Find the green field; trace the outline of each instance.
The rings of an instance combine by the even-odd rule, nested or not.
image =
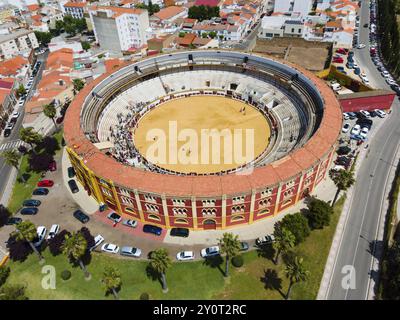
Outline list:
[[[121,299],[138,299],[141,293],[146,292],[150,294],[151,299],[282,299],[282,294],[286,293],[288,282],[284,274],[284,267],[282,263],[277,266],[272,263],[270,259],[259,255],[258,251],[253,251],[243,254],[245,264],[240,268],[231,267],[231,276],[225,279],[222,274],[224,264],[217,266],[205,265],[203,261],[196,262],[176,263],[167,271],[168,293],[163,294],[158,279],[153,280],[146,272],[147,262],[116,258],[105,254],[94,253],[88,268],[92,275],[92,279],[86,282],[80,267],[72,267],[63,255],[53,257],[47,249],[44,254],[46,261],[46,265],[54,265],[57,275],[56,290],[42,289],[41,284],[43,275],[36,256],[32,255],[24,262],[10,262],[11,274],[7,283],[21,283],[27,285],[27,295],[32,299],[113,299],[112,295],[106,297],[100,279],[105,266],[111,264],[119,269],[122,275],[122,287],[120,293]],[[337,202],[330,226],[323,229],[313,231],[306,241],[293,250],[304,257],[304,263],[311,274],[310,278],[307,282],[294,285],[291,299],[315,299],[317,294],[337,222],[344,203],[344,197]],[[72,278],[64,282],[60,277],[60,273],[65,269],[72,271]]]

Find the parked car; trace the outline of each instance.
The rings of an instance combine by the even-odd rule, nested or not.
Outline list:
[[[366,118],[370,117],[370,113],[369,112],[364,110],[360,110],[360,113],[366,117],[368,117]]]
[[[362,44],[358,44],[357,49],[362,49],[366,47],[366,45],[361,43]]]
[[[35,207],[25,207],[21,209],[20,212],[21,215],[36,215],[38,213],[39,209]]]
[[[8,218],[8,219],[6,223],[6,225],[15,225],[23,221],[22,220],[22,219],[18,217],[12,217]]]
[[[351,120],[358,118],[357,117],[356,113],[352,112],[347,112],[347,113],[349,116]]]
[[[183,237],[188,237],[189,235],[189,229],[185,228],[172,228],[170,232],[171,237],[172,236]]]
[[[381,73],[383,77],[388,78],[386,77],[390,77],[390,74],[387,70],[383,70],[385,71],[381,71],[383,72]]]
[[[40,246],[45,238],[47,231],[46,227],[44,226],[40,226],[38,227],[37,228],[37,236],[33,243],[35,247],[36,247]]]
[[[115,212],[112,212],[108,214],[107,217],[109,219],[116,223],[119,223],[122,219],[122,217]]]
[[[135,220],[129,219],[124,219],[122,222],[123,225],[133,228],[136,228],[138,224],[139,223]]]
[[[79,192],[79,189],[75,181],[76,180],[71,179],[68,181],[68,185],[72,193],[76,193]]]
[[[53,224],[50,229],[49,232],[48,237],[47,235],[47,240],[49,240],[55,237],[58,233],[60,229],[60,226],[57,224]]]
[[[159,227],[152,225],[147,224],[143,226],[143,232],[147,233],[151,233],[158,236],[161,235],[162,231],[163,230]]]
[[[76,210],[73,214],[74,217],[78,220],[83,223],[86,223],[90,220],[89,216],[84,213],[80,210]]]
[[[70,179],[74,177],[76,173],[75,172],[74,168],[72,167],[68,167],[67,172],[68,172],[68,176]]]
[[[56,171],[57,169],[56,161],[52,161],[49,163],[48,170],[52,171]]]
[[[105,252],[116,254],[119,252],[119,247],[117,245],[110,243],[106,243],[102,245],[101,250]]]
[[[374,111],[375,111],[377,115],[381,118],[384,118],[386,116],[386,112],[382,111],[384,110],[375,109]]]
[[[246,242],[240,242],[240,251],[247,251],[249,248],[249,244]]]
[[[54,181],[50,180],[42,180],[38,182],[37,185],[39,187],[52,187],[54,185]]]
[[[32,193],[32,195],[47,195],[49,192],[50,191],[46,188],[36,188]]]
[[[95,237],[94,238],[95,244],[88,250],[91,251],[92,251],[104,241],[104,237],[99,234]]]
[[[9,137],[11,133],[11,129],[5,129],[3,135],[5,137]]]
[[[347,133],[348,132],[350,128],[350,124],[349,123],[345,123],[342,128],[342,133]]]
[[[206,258],[218,255],[220,254],[220,250],[219,246],[213,246],[211,247],[205,248],[201,250],[201,257]]]
[[[137,258],[140,257],[142,252],[141,249],[129,246],[125,246],[121,248],[120,253],[120,254],[124,256],[135,257]]]
[[[196,257],[195,256],[193,251],[180,251],[182,252],[178,252],[176,258],[178,259],[176,260],[183,261],[192,260]]]
[[[11,121],[14,121],[15,122],[18,118],[20,116],[20,112],[16,111],[14,111],[11,115]]]
[[[37,207],[41,205],[41,201],[39,200],[31,199],[27,199],[29,200],[24,200],[22,204],[22,206],[27,207]]]
[[[351,134],[354,135],[359,135],[360,133],[361,128],[360,125],[356,124],[351,131]]]
[[[343,155],[347,154],[351,152],[351,148],[347,146],[342,146],[338,148],[337,153],[339,155]]]
[[[361,130],[360,135],[365,138],[367,137],[369,130],[367,127],[363,127]]]
[[[261,246],[269,244],[271,244],[275,239],[273,235],[265,235],[267,236],[260,237],[256,239],[255,243],[257,246]]]
[[[347,113],[343,113],[343,119],[345,120],[349,120],[350,118],[350,117]]]

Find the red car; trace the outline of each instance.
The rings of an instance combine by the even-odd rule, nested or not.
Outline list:
[[[56,163],[57,162],[54,161],[50,162],[50,163],[48,167],[48,170],[52,171],[56,171],[57,169]]]
[[[344,59],[339,57],[335,57],[334,59],[333,57],[333,62],[336,63],[343,63],[344,61]]]
[[[51,180],[41,180],[43,181],[39,181],[37,185],[39,187],[52,187],[54,184],[55,183]]]

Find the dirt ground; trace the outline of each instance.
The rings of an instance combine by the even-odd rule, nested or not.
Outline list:
[[[261,53],[282,59],[284,59],[301,66],[311,71],[320,71],[324,69],[325,63],[329,53],[329,49],[330,45],[326,43],[306,41],[304,39],[292,38],[275,38],[271,40],[257,40],[257,44],[253,51]]]
[[[134,141],[139,151],[145,158],[154,163],[158,157],[157,165],[170,170],[187,173],[212,173],[235,168],[252,160],[260,154],[267,148],[270,135],[269,124],[261,113],[256,109],[242,102],[227,98],[214,96],[196,96],[168,101],[145,115],[140,121],[134,133]],[[217,129],[220,136],[215,135],[216,139],[209,139],[211,135],[207,131]],[[235,134],[239,135],[241,140],[235,138]],[[179,135],[174,139],[174,131]],[[245,131],[251,128],[255,131]],[[207,139],[208,145],[204,144]],[[239,111],[244,108],[244,112]]]

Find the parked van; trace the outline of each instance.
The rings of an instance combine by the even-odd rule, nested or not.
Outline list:
[[[331,86],[334,91],[338,91],[342,89],[341,85],[338,83],[333,83],[335,84],[331,84]]]

